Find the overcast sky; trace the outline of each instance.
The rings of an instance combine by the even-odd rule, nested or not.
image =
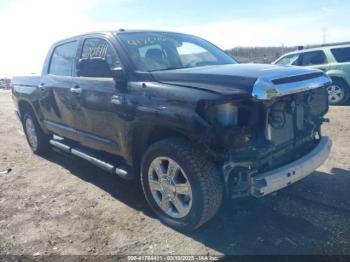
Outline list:
[[[350,1],[346,0],[294,0],[290,1],[274,0],[246,0],[242,1],[224,0],[220,1],[174,0],[169,1],[161,0],[0,0],[0,76],[11,76],[19,74],[40,73],[44,58],[49,47],[53,42],[72,35],[90,31],[116,29],[122,28],[129,29],[142,28],[153,29],[161,29],[191,33],[205,38],[224,49],[239,46],[271,46],[316,44],[323,42],[322,32],[325,27],[327,42],[350,41],[350,21],[349,17]]]

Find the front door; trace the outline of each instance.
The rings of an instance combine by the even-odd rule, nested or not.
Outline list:
[[[112,153],[120,154],[120,140],[119,131],[121,119],[118,116],[118,107],[115,103],[115,100],[123,96],[122,92],[116,88],[116,81],[111,77],[85,77],[75,76],[73,79],[73,84],[78,91],[77,96],[79,99],[79,104],[80,110],[75,112],[77,113],[76,118],[78,122],[78,128],[81,138],[81,143],[92,148],[106,151]],[[105,59],[108,63],[111,69],[120,67],[120,61],[116,52],[110,42],[103,38],[86,38],[83,42],[80,59],[99,58]]]

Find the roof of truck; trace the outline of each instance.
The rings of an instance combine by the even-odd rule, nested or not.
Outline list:
[[[64,39],[62,39],[54,43],[55,44],[61,43],[62,42],[66,42],[84,36],[94,34],[110,34],[114,35],[118,34],[133,33],[152,32],[157,33],[174,33],[181,34],[185,35],[185,33],[174,32],[170,31],[159,30],[143,29],[120,29],[116,30],[109,30],[95,31],[84,33],[66,38]]]

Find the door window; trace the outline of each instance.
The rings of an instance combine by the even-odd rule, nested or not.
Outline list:
[[[344,48],[337,48],[331,49],[331,51],[337,62],[341,63],[344,62],[350,62],[350,47],[346,47]]]
[[[121,65],[120,61],[115,51],[111,45],[105,40],[100,38],[89,38],[84,41],[83,48],[81,56],[82,59],[97,58],[101,58],[105,60],[108,64],[111,70],[112,69],[118,67],[122,66]]]
[[[77,41],[73,41],[75,42],[71,42],[60,45],[55,48],[52,55],[49,68],[49,74],[57,75],[62,76],[72,76],[73,65],[76,54],[77,45]]]
[[[302,66],[306,66],[319,65],[327,63],[326,58],[326,57],[323,51],[312,51],[314,52],[309,52],[302,54],[300,62],[301,67]]]
[[[298,60],[299,56],[299,54],[290,54],[292,55],[288,55],[277,61],[276,64],[283,65],[297,65]]]

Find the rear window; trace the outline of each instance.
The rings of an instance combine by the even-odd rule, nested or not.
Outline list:
[[[345,47],[347,48],[337,48],[331,49],[331,51],[337,62],[341,63],[344,62],[350,62],[350,47]]]

